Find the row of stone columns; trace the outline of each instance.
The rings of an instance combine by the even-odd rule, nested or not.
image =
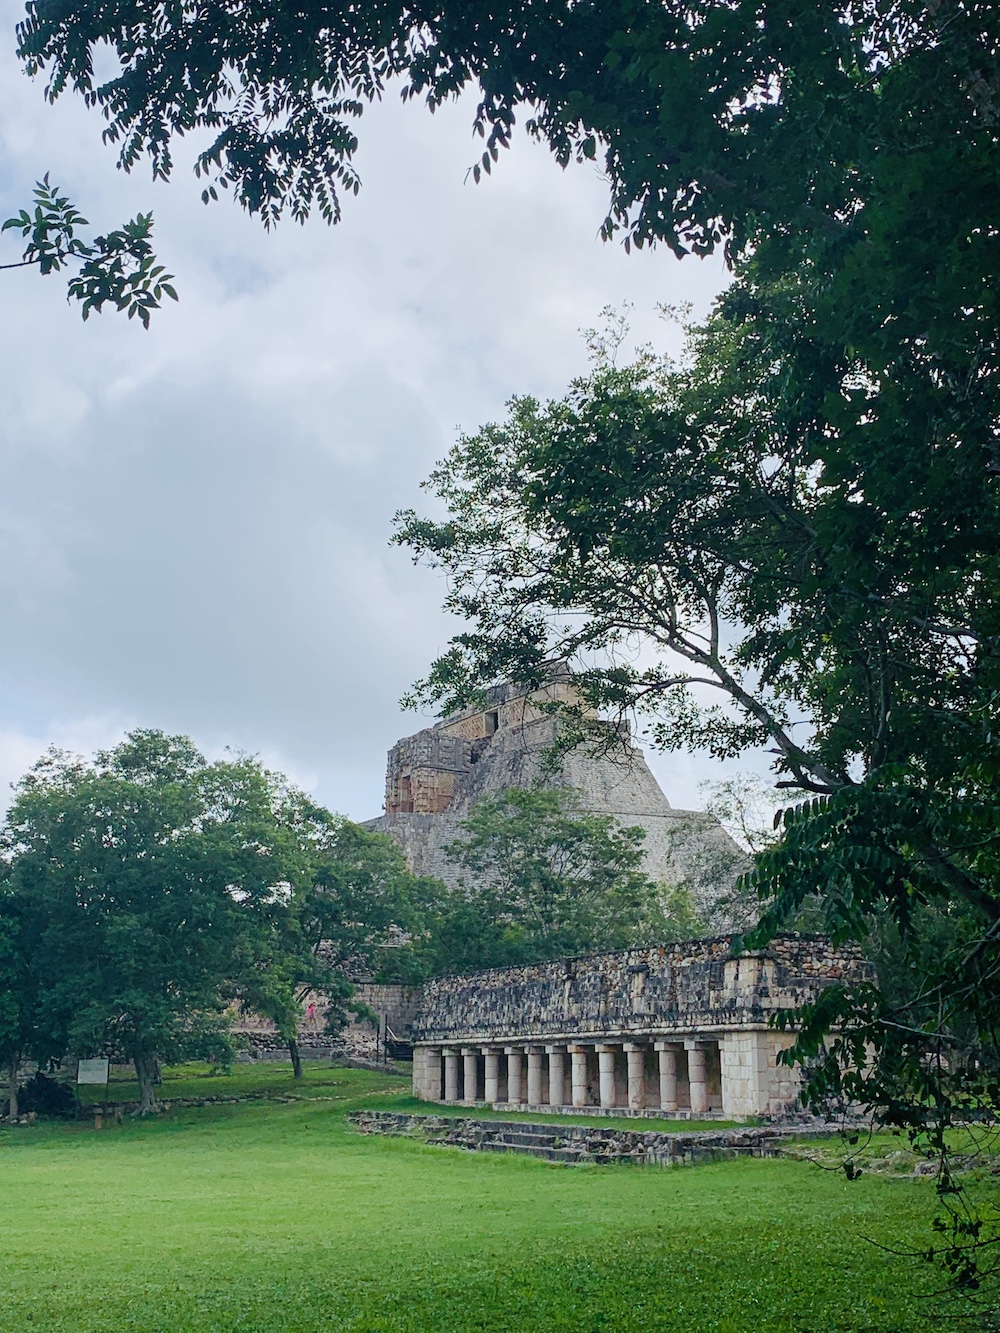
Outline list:
[[[673,1113],[678,1110],[678,1053],[685,1051],[691,1115],[704,1115],[709,1111],[705,1043],[692,1038],[680,1041],[654,1041],[658,1074],[657,1097],[650,1099],[646,1071],[647,1043],[631,1042],[578,1044],[424,1048],[429,1087],[440,1087],[441,1065],[443,1061],[444,1101],[493,1104],[501,1100],[501,1056],[506,1057],[506,1103],[582,1108],[589,1105],[588,1051],[596,1051],[598,1062],[599,1105],[607,1109],[620,1105],[616,1069],[616,1053],[625,1050],[627,1070],[626,1106],[633,1110],[651,1108]],[[483,1087],[479,1086],[479,1055],[484,1059]],[[547,1072],[547,1098],[542,1101]],[[461,1059],[461,1096],[459,1080]]]

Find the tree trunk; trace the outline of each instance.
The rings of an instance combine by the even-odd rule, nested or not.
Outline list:
[[[12,1124],[16,1123],[18,1116],[18,1074],[20,1062],[19,1057],[13,1056],[8,1067],[8,1093],[9,1097],[8,1120]]]
[[[288,1048],[290,1053],[293,1070],[293,1075],[295,1079],[301,1079],[303,1075],[302,1063],[297,1041],[294,1037],[288,1041]]]
[[[140,1092],[140,1104],[139,1115],[155,1114],[160,1108],[155,1095],[157,1064],[155,1055],[137,1051],[134,1055],[133,1060]]]

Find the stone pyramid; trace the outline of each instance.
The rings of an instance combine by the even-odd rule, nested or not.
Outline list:
[[[623,825],[643,828],[646,874],[666,887],[689,887],[713,931],[737,928],[747,923],[732,920],[726,905],[737,875],[747,866],[744,854],[715,819],[703,812],[672,808],[638,749],[618,727],[612,744],[596,752],[591,745],[566,751],[552,763],[560,721],[545,704],[578,702],[568,673],[529,695],[509,682],[490,689],[485,708],[458,713],[399,741],[388,755],[385,813],[364,826],[390,834],[402,849],[412,872],[455,883],[458,874],[443,848],[461,837],[461,823],[478,801],[512,787],[570,785],[576,792],[585,812],[611,815]]]

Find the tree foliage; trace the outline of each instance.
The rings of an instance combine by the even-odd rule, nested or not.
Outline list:
[[[775,0],[767,4],[660,4],[644,0],[487,4],[480,0],[426,4],[243,3],[239,0],[164,5],[155,0],[97,0],[87,5],[31,0],[19,31],[20,53],[30,73],[45,72],[51,99],[72,88],[100,111],[126,170],[147,156],[156,176],[170,176],[175,138],[203,128],[215,137],[197,158],[210,198],[221,185],[270,225],[287,209],[300,220],[315,206],[331,222],[339,217],[339,191],[357,192],[355,127],[365,107],[398,79],[404,99],[422,98],[432,110],[468,87],[479,89],[474,126],[485,142],[477,171],[489,173],[522,115],[529,133],[547,144],[559,164],[599,159],[612,189],[605,231],[623,230],[637,245],[663,239],[678,250],[709,251],[727,234],[738,249],[759,226],[836,237],[851,231],[860,207],[876,200],[887,217],[906,211],[906,191],[930,183],[940,197],[961,178],[951,214],[972,204],[997,117],[997,15],[987,0],[969,3],[872,0],[864,4]],[[106,42],[116,55],[119,69],[103,80],[96,75],[95,51]]]
[[[959,1035],[977,1068],[997,1071],[999,880],[998,876],[996,575],[1000,524],[994,456],[995,382],[992,372],[960,383],[917,355],[886,368],[845,353],[836,325],[818,315],[829,289],[806,271],[776,279],[755,259],[742,268],[706,325],[692,330],[686,359],[675,366],[646,352],[622,368],[605,357],[559,401],[513,400],[506,420],[460,440],[430,480],[449,513],[442,522],[403,513],[397,539],[448,575],[447,607],[468,622],[417,690],[448,710],[495,678],[511,675],[533,688],[545,680],[552,659],[571,661],[584,702],[624,715],[637,710],[663,748],[705,748],[722,758],[765,745],[774,752],[777,785],[799,801],[784,812],[775,845],[760,849],[748,885],[767,908],[754,939],[760,943],[808,907],[834,939],[866,938],[884,916],[892,920],[922,977],[921,1022],[899,1013],[892,998],[830,992],[793,1055],[808,1061],[835,1022],[850,1089],[888,1120],[926,1130],[928,1052],[950,1048],[936,1063],[938,1126],[971,1104],[962,1091],[969,1063],[955,1054]],[[968,916],[972,937],[940,957],[927,956],[912,925],[916,913],[953,908]],[[851,1059],[871,1046],[885,1055],[863,1076]],[[990,1071],[975,1105],[982,1114],[996,1075]],[[900,1023],[908,1029],[908,1059],[898,1056]],[[586,740],[588,723],[582,708],[570,720]]]
[[[105,1051],[134,1062],[144,1111],[154,1109],[158,1061],[231,1051],[230,1006],[236,999],[273,1020],[293,1051],[306,990],[324,991],[329,1031],[342,1027],[354,993],[347,976],[370,964],[395,931],[411,920],[410,877],[395,846],[324,810],[250,756],[234,756],[209,764],[187,738],[136,730],[120,744],[88,761],[51,751],[20,782],[3,833],[3,892],[0,896],[0,976],[11,985],[0,1012],[0,1051],[14,1081],[20,1060]]]
[[[83,319],[108,304],[149,327],[151,312],[159,308],[163,297],[178,300],[172,276],[158,263],[150,241],[153,225],[152,214],[139,214],[120,228],[86,242],[77,232],[89,224],[68,198],[50,184],[47,174],[34,188],[34,209],[21,211],[0,225],[0,231],[17,230],[29,241],[19,262],[0,266],[7,269],[37,265],[42,275],[77,267],[68,284],[67,300],[79,300]]]
[[[8,1118],[13,1124],[19,1113],[19,1071],[24,1061],[34,1061],[40,1064],[59,1057],[66,1051],[68,1014],[59,1012],[45,1002],[41,975],[43,963],[43,924],[36,907],[27,897],[11,892],[6,885],[0,884],[0,1068],[5,1072]]]
[[[400,849],[388,836],[368,831],[296,794],[290,820],[296,843],[298,864],[291,871],[292,882],[257,915],[260,932],[250,966],[239,980],[240,1003],[271,1020],[290,1051],[295,1077],[303,1076],[298,1041],[304,1002],[311,993],[321,996],[326,1033],[340,1033],[351,1013],[370,1017],[364,1006],[355,1001],[351,979],[371,975],[393,980],[393,955],[400,951],[407,933],[418,936],[426,928],[425,915],[430,885],[410,874]]]
[[[643,870],[643,829],[622,827],[611,817],[584,812],[571,788],[512,788],[479,802],[461,825],[462,835],[445,849],[458,871],[458,885],[439,900],[437,920],[424,947],[430,972],[437,974],[540,961],[568,954],[611,949],[698,933],[699,917],[688,897],[653,883]]]
[[[955,773],[988,732],[993,605],[986,573],[997,556],[998,513],[986,439],[956,440],[935,447],[933,419],[924,423],[925,449],[910,437],[917,473],[891,447],[896,421],[879,431],[872,405],[862,436],[872,455],[850,466],[828,429],[847,392],[834,366],[826,387],[800,364],[822,350],[821,334],[801,346],[779,291],[772,309],[750,279],[723,297],[718,315],[694,337],[691,364],[675,368],[647,354],[631,366],[600,365],[557,403],[514,400],[507,421],[461,440],[430,480],[450,514],[441,524],[402,514],[398,540],[450,574],[447,606],[468,622],[424,684],[427,695],[447,709],[467,699],[482,681],[510,674],[529,683],[544,680],[551,658],[568,657],[589,703],[646,712],[663,747],[700,746],[723,758],[767,742],[776,748],[781,782],[829,795],[863,775],[917,758],[941,782]],[[651,663],[627,650],[632,641],[643,643]],[[756,308],[745,310],[746,285],[754,291]],[[767,335],[767,359],[755,344]]]
[[[250,908],[271,898],[282,877],[280,832],[271,816],[271,788],[259,766],[247,759],[208,764],[186,739],[140,730],[90,763],[52,751],[21,781],[3,834],[8,886],[17,898],[29,904],[40,920],[41,1005],[64,1016],[70,1046],[83,1054],[109,1048],[134,1062],[144,1110],[154,1109],[157,1060],[227,1048],[224,1012],[228,991],[237,981],[249,943]]]

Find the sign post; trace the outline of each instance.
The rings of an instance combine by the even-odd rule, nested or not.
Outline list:
[[[104,1057],[84,1059],[78,1061],[77,1085],[97,1085],[107,1087],[109,1076],[109,1059]],[[94,1128],[100,1130],[103,1126],[103,1116],[99,1111],[94,1118]]]
[[[77,1081],[78,1085],[107,1085],[109,1078],[109,1058],[101,1057],[102,1058],[82,1059],[78,1061],[78,1068]]]

